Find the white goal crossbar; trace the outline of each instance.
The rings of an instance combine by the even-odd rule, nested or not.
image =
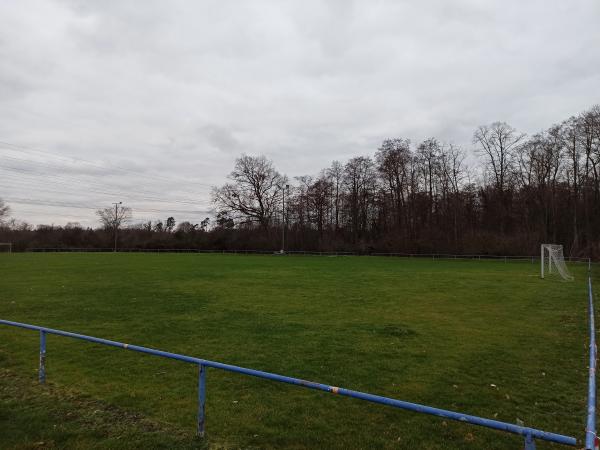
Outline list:
[[[573,280],[573,276],[569,272],[564,260],[563,249],[563,245],[553,244],[541,244],[541,278],[544,278],[545,274],[546,264],[547,262],[547,270],[549,274],[553,274],[553,268],[555,268],[559,275],[566,280]]]

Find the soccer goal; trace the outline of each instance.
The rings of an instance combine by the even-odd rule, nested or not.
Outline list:
[[[0,253],[12,253],[12,243],[0,243]]]
[[[545,274],[546,264],[547,262],[547,274],[553,274],[553,267],[561,277],[566,280],[573,280],[573,276],[569,272],[564,260],[563,251],[563,246],[556,244],[541,244],[541,278],[544,278]]]

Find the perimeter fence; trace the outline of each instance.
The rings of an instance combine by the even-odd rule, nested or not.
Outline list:
[[[410,258],[441,259],[468,260],[515,261],[529,261],[533,263],[540,260],[540,255],[501,255],[477,254],[420,253],[376,252],[319,251],[313,251],[291,250],[283,252],[276,250],[230,249],[159,248],[153,249],[123,248],[118,249],[118,253],[204,253],[227,254],[247,254],[289,256],[299,255],[316,256],[376,256]],[[31,248],[25,252],[50,253],[62,252],[67,253],[83,253],[87,252],[100,253],[106,253],[115,252],[113,248]],[[590,262],[590,258],[584,257],[564,256],[565,261],[586,263]]]

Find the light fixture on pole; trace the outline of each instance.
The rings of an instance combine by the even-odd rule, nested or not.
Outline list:
[[[116,202],[112,204],[115,206],[114,227],[114,252],[117,252],[117,243],[118,223],[118,207],[123,203],[121,202]]]

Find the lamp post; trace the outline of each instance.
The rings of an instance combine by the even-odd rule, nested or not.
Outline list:
[[[117,243],[118,223],[118,206],[122,204],[122,202],[115,202],[117,203],[113,203],[115,207],[114,226],[114,252],[117,252]]]
[[[285,193],[287,189],[289,195],[289,184],[286,184],[285,187],[282,187],[282,200],[283,198],[282,207],[283,222],[282,227],[282,243],[281,254],[285,253],[285,234],[287,222],[286,210],[285,205]]]

